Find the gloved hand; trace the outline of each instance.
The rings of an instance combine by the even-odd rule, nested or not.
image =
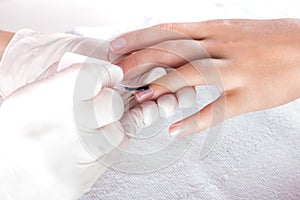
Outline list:
[[[74,65],[45,79],[27,85],[6,98],[0,108],[0,156],[1,160],[0,171],[0,199],[39,199],[50,199],[78,199],[83,193],[87,191],[113,160],[114,150],[125,140],[124,131],[118,121],[121,117],[124,109],[122,97],[110,87],[122,80],[123,74],[120,68],[103,61],[98,61],[91,59],[85,64]],[[36,77],[34,73],[31,78]]]
[[[171,94],[167,94],[162,96],[155,101],[149,101],[139,104],[134,98],[134,92],[132,93],[127,91],[117,90],[123,100],[124,108],[125,111],[121,120],[120,121],[125,134],[129,136],[137,135],[142,129],[149,126],[161,117],[163,118],[167,118],[175,114],[178,109],[193,107],[196,103],[196,93],[193,87],[185,87],[175,93]],[[169,72],[174,70],[170,68],[155,67],[156,68],[130,79],[121,81],[120,84],[136,87],[147,85],[160,78],[167,74]],[[82,63],[87,61],[91,58],[77,54],[71,53],[66,53],[60,63],[58,67],[61,68],[67,68],[65,67],[77,63]]]
[[[24,29],[16,33],[8,45],[5,51],[0,64],[0,95],[4,99],[19,88],[29,83],[45,78],[55,72],[56,72],[62,69],[58,67],[58,63],[65,52],[72,52],[103,60],[108,60],[113,57],[113,54],[109,54],[106,42],[96,39],[80,37],[68,34],[56,33],[46,34],[48,33],[41,33],[26,29]]]
[[[1,184],[1,199],[72,199],[77,198],[90,187],[105,169],[113,160],[111,152],[126,139],[123,134],[128,130],[123,130],[124,124],[130,122],[132,126],[141,128],[151,124],[143,119],[147,117],[147,106],[128,120],[142,114],[141,123],[126,120],[126,114],[121,123],[117,122],[122,115],[123,103],[119,95],[110,89],[95,89],[100,92],[97,96],[97,92],[90,96],[90,92],[80,90],[73,109],[70,104],[76,77],[80,70],[80,66],[74,66],[67,70],[57,74],[54,73],[68,67],[68,65],[59,65],[59,61],[65,52],[74,52],[105,60],[112,60],[114,55],[108,53],[107,44],[95,39],[83,38],[65,34],[43,34],[28,30],[23,30],[16,33],[6,50],[1,61],[0,72],[0,94],[5,100],[1,108],[0,119],[1,123],[0,132],[1,141],[0,153],[4,163],[0,168]],[[120,75],[121,71],[111,73],[111,79],[116,81],[110,81],[110,75],[100,81],[105,86],[112,86],[122,79],[114,77]],[[94,73],[87,73],[85,77],[93,76],[101,67],[92,66],[84,66]],[[75,111],[75,120],[79,134],[76,134],[75,126],[71,113]],[[91,121],[85,114],[95,114],[95,120]],[[114,101],[114,110],[109,109]],[[96,112],[91,112],[91,107],[95,108]],[[87,77],[83,82],[91,80]],[[135,80],[141,80],[140,76]],[[103,162],[96,162],[97,159]],[[76,113],[85,113],[81,115]]]

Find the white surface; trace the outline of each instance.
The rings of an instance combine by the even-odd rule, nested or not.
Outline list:
[[[222,128],[222,136],[209,155],[201,160],[199,156],[201,147],[208,132],[203,132],[191,138],[192,144],[184,155],[174,162],[162,169],[147,173],[131,173],[140,171],[140,166],[129,162],[134,160],[129,158],[119,162],[105,172],[91,190],[81,200],[94,199],[198,199],[205,199],[209,200],[220,199],[224,200],[259,199],[298,200],[300,196],[300,146],[300,99],[287,105],[275,109],[243,115],[227,121]],[[170,140],[167,134],[162,134],[156,142],[149,140],[144,141],[138,140],[133,140],[130,147],[132,152],[157,150]],[[167,160],[169,155],[161,153],[159,157],[150,157],[148,163],[141,158],[140,165],[150,164]],[[206,90],[200,90],[199,100],[203,106],[210,99]],[[129,172],[119,171],[120,168]]]
[[[125,1],[119,0],[111,0],[107,1],[97,0],[62,0],[58,1],[48,0],[0,0],[0,29],[17,30],[24,28],[31,28],[39,31],[62,32],[73,29],[78,26],[98,26],[129,23],[130,24],[143,20],[143,16],[147,16],[164,21],[195,21],[214,18],[258,18],[291,17],[295,17],[299,16],[299,1],[295,0],[278,1],[270,0],[259,1],[257,0],[250,1],[230,0],[215,0],[211,1],[205,0],[184,0],[186,1],[158,0],[147,1],[129,0]]]

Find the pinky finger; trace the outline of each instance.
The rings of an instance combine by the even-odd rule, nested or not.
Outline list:
[[[201,111],[186,118],[170,126],[169,130],[170,134],[173,138],[177,138],[185,136],[194,134],[225,121],[225,120],[238,114],[236,111],[238,106],[238,95],[230,93],[221,95],[218,99],[204,107]]]

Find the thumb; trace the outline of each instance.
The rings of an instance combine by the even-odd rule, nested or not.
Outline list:
[[[103,87],[111,87],[116,84],[122,81],[123,77],[123,73],[121,68],[106,61],[93,58],[85,56],[78,54],[67,52],[63,56],[58,65],[58,69],[63,69],[73,65],[80,65],[76,79],[75,88],[75,93],[74,99],[78,98],[80,100],[87,100],[92,98],[96,96],[100,92]]]

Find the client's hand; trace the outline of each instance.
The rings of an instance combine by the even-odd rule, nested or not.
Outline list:
[[[80,195],[87,191],[113,160],[111,156],[115,155],[115,149],[125,140],[123,128],[118,121],[122,116],[124,108],[123,101],[120,95],[110,88],[111,86],[121,81],[123,77],[122,70],[118,67],[105,62],[92,60],[89,64],[78,64],[71,67],[42,80],[33,83],[21,88],[6,99],[0,108],[0,157],[1,161],[0,168],[0,199],[78,199]]]
[[[234,116],[245,113],[270,108],[284,104],[300,97],[300,21],[295,19],[284,19],[267,21],[251,20],[220,20],[192,23],[164,24],[126,34],[113,41],[111,46],[114,53],[123,54],[134,52],[119,62],[125,73],[130,75],[132,71],[139,72],[154,65],[162,65],[176,67],[177,69],[154,82],[148,91],[139,92],[136,96],[138,101],[143,102],[150,99],[155,99],[164,94],[176,91],[184,87],[209,84],[216,86],[220,92],[220,97],[197,113],[171,126],[170,133],[178,137],[198,132]]]

